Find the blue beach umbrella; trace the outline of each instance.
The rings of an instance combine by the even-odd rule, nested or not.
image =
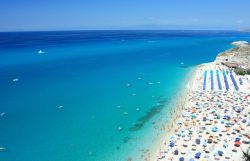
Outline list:
[[[226,142],[224,142],[223,147],[226,148],[228,147],[228,143]]]
[[[191,115],[191,118],[194,119],[196,118],[196,115]]]
[[[213,127],[212,130],[213,132],[217,132],[218,130],[218,128],[217,127]]]
[[[175,155],[178,155],[179,153],[178,149],[177,151],[176,149],[174,152]]]
[[[194,159],[192,158],[190,158],[189,161],[194,161]]]
[[[196,139],[196,144],[200,144],[200,139]]]
[[[208,142],[204,141],[203,146],[206,147],[207,147],[207,143]]]
[[[195,154],[195,158],[199,159],[201,155],[201,153],[199,152]]]
[[[218,155],[221,156],[223,155],[223,151],[218,151]]]
[[[178,161],[184,161],[184,158],[182,157],[178,159],[180,160]]]
[[[174,140],[175,138],[174,134],[173,136],[172,134],[169,138],[170,140]]]
[[[175,146],[174,142],[170,142],[170,145],[169,145],[171,148]]]
[[[237,137],[235,140],[235,142],[237,142],[241,140],[241,139]]]

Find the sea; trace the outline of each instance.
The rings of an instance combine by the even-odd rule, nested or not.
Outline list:
[[[178,94],[186,88],[186,79],[195,67],[199,64],[213,61],[218,53],[233,47],[231,42],[241,40],[250,41],[250,33],[235,31],[187,31],[183,30],[149,31],[122,31],[118,30],[112,31],[98,31],[53,31],[31,32],[0,32],[0,39],[0,161],[125,161],[129,160],[136,161],[142,160],[153,147],[160,135],[164,135],[168,132],[160,127],[171,119],[171,112],[175,107],[172,101],[179,99]]]

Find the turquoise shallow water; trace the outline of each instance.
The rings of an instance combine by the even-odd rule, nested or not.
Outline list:
[[[174,108],[172,104],[168,104],[180,90],[187,73],[196,65],[205,62],[213,61],[217,53],[232,47],[230,43],[237,40],[250,40],[250,34],[237,32],[185,31],[76,31],[74,32],[46,32],[0,33],[0,113],[6,113],[0,119],[0,147],[5,147],[6,151],[0,151],[0,160],[9,161],[111,161],[126,160],[130,157],[136,160],[140,160],[140,156],[143,150],[148,149],[154,144],[160,132],[157,128],[157,122],[163,122],[169,119],[168,115],[162,115],[158,110]],[[44,50],[44,54],[37,54],[39,49]],[[181,61],[185,63],[185,68],[180,66]],[[19,81],[13,82],[13,78],[18,78]],[[131,86],[127,87],[128,82]],[[122,130],[118,130],[120,126]]]

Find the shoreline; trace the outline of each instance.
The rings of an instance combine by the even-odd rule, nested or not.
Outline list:
[[[194,79],[197,71],[200,65],[197,65],[191,68],[194,68],[190,70],[184,79],[184,81],[185,83],[179,88],[183,90],[180,90],[175,96],[179,99],[172,98],[171,101],[174,106],[174,108],[171,108],[170,114],[173,115],[168,121],[164,123],[164,129],[163,129],[165,132],[159,136],[159,138],[154,145],[150,149],[150,153],[151,157],[150,158],[146,158],[147,161],[155,161],[161,148],[165,141],[166,142],[167,142],[170,135],[172,134],[175,127],[175,125],[174,124],[183,109],[183,108],[187,102],[188,94],[193,85],[195,79]],[[189,88],[187,88],[187,84],[189,84]],[[183,97],[184,99],[184,100],[182,99]]]
[[[161,139],[154,147],[155,151],[151,152],[153,157],[149,160],[155,161],[164,160],[180,160],[175,158],[176,157],[171,150],[165,150],[168,148],[170,141],[170,136],[176,135],[177,132],[182,131],[180,127],[187,123],[185,121],[186,118],[183,115],[188,112],[194,108],[194,102],[199,103],[204,100],[197,100],[193,101],[195,93],[199,93],[202,97],[206,97],[203,95],[211,95],[208,97],[221,97],[225,100],[227,100],[226,97],[219,95],[224,92],[224,93],[229,95],[233,99],[238,98],[233,94],[242,95],[246,97],[246,98],[250,97],[250,84],[249,87],[249,91],[244,89],[240,92],[232,90],[226,91],[203,91],[201,87],[203,82],[202,73],[205,70],[211,69],[212,70],[219,68],[227,69],[220,66],[213,62],[201,64],[196,66],[195,72],[190,74],[189,79],[188,78],[190,87],[188,90],[185,87],[185,91],[181,91],[180,96],[185,95],[184,101],[177,102],[176,107],[174,111],[174,115],[171,119],[166,126],[166,130],[167,134],[164,135]],[[182,139],[180,136],[180,140],[175,140],[176,145],[176,149],[180,151],[184,151],[184,149],[188,150],[190,148],[183,148],[181,144],[179,146],[178,142],[184,143],[180,141]],[[195,113],[202,121],[202,117],[206,115],[205,109],[201,109],[197,108],[195,110],[200,110],[200,113]],[[239,156],[242,154],[238,152],[234,155],[228,156],[225,157],[232,158],[236,158],[240,160]],[[202,131],[197,130],[195,125],[189,125],[189,129],[194,129],[198,132]],[[219,134],[226,140],[230,138],[225,135]],[[195,142],[194,137],[189,140]],[[246,146],[241,146],[244,150],[246,150]],[[234,88],[233,87],[232,83],[229,83],[230,87]],[[216,123],[220,128],[222,128],[220,124]],[[248,109],[243,109],[246,113]],[[226,110],[224,108],[217,110]],[[189,157],[195,157],[190,154]],[[209,98],[207,103],[210,104]],[[223,105],[227,105],[226,101]],[[204,155],[209,158],[211,156]],[[211,84],[208,79],[208,84]],[[232,109],[231,113],[235,112]],[[246,100],[244,106],[247,104]],[[198,97],[194,99],[200,99]],[[191,136],[196,135],[195,133]],[[198,120],[196,121],[200,124]],[[233,145],[230,147],[233,148]],[[231,105],[233,106],[233,102]],[[201,125],[197,127],[201,127]],[[243,135],[239,135],[239,137],[241,136]],[[168,159],[165,157],[169,157]],[[246,140],[248,139],[243,138]],[[243,87],[246,88],[246,86]],[[249,123],[250,125],[250,120]],[[246,125],[241,125],[244,126]],[[250,137],[249,140],[250,142]]]

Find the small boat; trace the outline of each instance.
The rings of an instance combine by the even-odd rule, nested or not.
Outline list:
[[[122,127],[120,125],[117,129],[118,131],[122,131]]]
[[[43,54],[44,53],[41,49],[40,51],[39,49],[38,54]]]
[[[7,148],[1,147],[0,146],[0,151],[5,151],[6,149]]]
[[[11,81],[16,82],[20,80],[17,78],[15,78]]]
[[[127,87],[130,87],[133,86],[129,83],[126,84]]]
[[[1,117],[5,115],[5,112],[2,112],[0,115]]]
[[[58,105],[58,109],[62,109],[64,107],[60,105],[59,107]]]

